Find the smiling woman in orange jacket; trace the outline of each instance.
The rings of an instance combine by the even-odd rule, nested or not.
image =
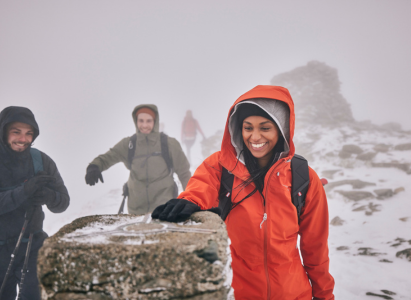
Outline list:
[[[222,144],[221,151],[214,153],[199,166],[190,180],[185,191],[178,197],[157,208],[153,213],[153,218],[170,221],[181,221],[188,218],[194,211],[205,210],[217,206],[223,166],[234,175],[232,197],[233,207],[225,221],[231,242],[233,278],[232,284],[236,300],[246,299],[307,300],[333,300],[334,280],[329,271],[328,244],[328,211],[326,195],[317,174],[310,168],[309,173],[310,182],[304,206],[302,210],[299,223],[296,209],[291,200],[291,169],[290,162],[295,152],[293,141],[295,118],[293,101],[287,89],[276,86],[258,86],[243,95],[234,103],[229,112]],[[302,265],[296,240],[300,234],[300,249],[303,263]]]

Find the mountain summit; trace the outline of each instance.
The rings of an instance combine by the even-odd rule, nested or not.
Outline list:
[[[337,69],[331,67],[324,63],[316,61],[309,61],[306,66],[298,67],[290,71],[274,76],[271,81],[272,85],[284,86],[288,88],[293,98],[296,108],[296,115],[297,125],[311,123],[315,120],[316,123],[321,125],[340,126],[347,123],[355,123],[349,103],[342,95],[340,91],[340,84]]]

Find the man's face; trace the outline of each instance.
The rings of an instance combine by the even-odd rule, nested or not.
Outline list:
[[[22,152],[28,148],[32,142],[34,134],[34,130],[32,126],[25,123],[19,122],[13,122],[8,126],[7,131],[7,142],[11,149],[17,152]]]
[[[146,113],[139,113],[137,116],[137,126],[140,132],[144,134],[148,134],[153,130],[154,124],[154,120],[152,116]]]

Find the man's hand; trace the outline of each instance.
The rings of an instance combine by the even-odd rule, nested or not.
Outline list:
[[[44,205],[48,205],[53,203],[56,199],[56,192],[53,190],[46,187],[44,187],[35,192],[37,193],[35,193],[30,199],[31,204],[35,206]]]
[[[100,180],[103,184],[104,182],[101,171],[100,171],[98,166],[93,164],[90,164],[87,168],[87,172],[85,178],[86,183],[91,186],[92,186],[99,182],[98,181],[100,178]]]
[[[24,189],[24,193],[27,197],[31,197],[40,189],[46,186],[55,184],[56,178],[47,174],[45,171],[39,171],[37,175],[25,182],[23,189]]]

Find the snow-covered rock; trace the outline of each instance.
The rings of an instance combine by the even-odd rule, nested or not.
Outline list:
[[[169,299],[184,298],[208,300],[226,299],[229,287],[225,284],[230,274],[230,255],[227,251],[228,241],[225,225],[218,215],[208,212],[200,212],[192,215],[188,222],[177,224],[152,220],[150,216],[120,215],[106,215],[83,217],[65,226],[52,237],[46,240],[39,253],[38,264],[38,275],[43,288],[43,299],[63,300],[74,299],[80,295],[89,299]]]

